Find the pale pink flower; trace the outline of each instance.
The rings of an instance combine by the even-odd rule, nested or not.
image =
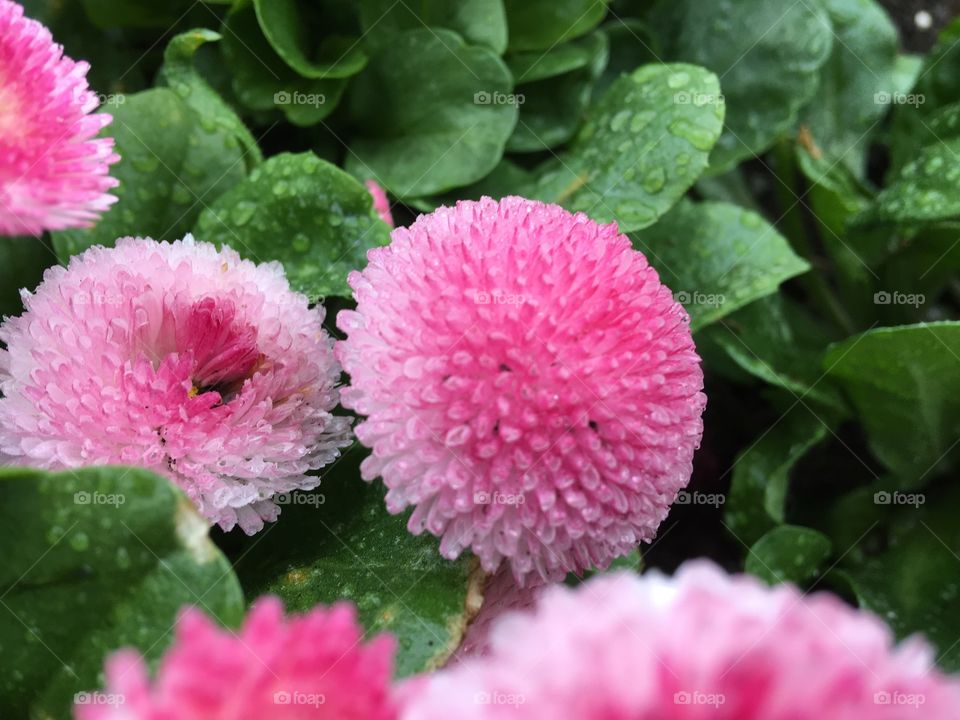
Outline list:
[[[343,393],[343,404],[368,418],[356,429],[359,440],[374,451],[361,467],[365,480],[382,476],[388,489],[387,508],[394,513],[415,505],[408,528],[441,536],[441,554],[451,559],[470,547],[490,573],[506,558],[521,583],[532,573],[553,579],[594,566],[602,567],[653,536],[679,491],[690,479],[693,454],[702,436],[703,378],[686,314],[645,259],[616,228],[550,205],[511,196],[500,201],[461,202],[420,217],[410,228],[394,230],[390,246],[369,251],[367,268],[348,277],[358,304],[356,311],[341,311],[337,324],[349,337],[335,351],[352,380]]]
[[[382,220],[391,228],[395,227],[391,212],[388,198],[383,188],[375,180],[369,180],[365,183],[367,188],[373,198],[373,203],[374,209]]]
[[[113,119],[108,114],[91,114],[99,103],[97,95],[88,89],[86,78],[89,65],[63,56],[63,47],[55,44],[49,31],[40,23],[25,17],[21,6],[9,0],[0,0],[0,235],[39,234],[43,231],[90,226],[116,199],[106,192],[118,183],[108,175],[109,166],[120,158],[113,153],[113,139],[93,139]]]
[[[101,692],[81,694],[75,707],[76,720],[299,720],[335,718],[339,720],[392,720],[397,716],[390,687],[393,664],[394,644],[392,638],[384,634],[365,644],[352,605],[338,604],[329,609],[319,607],[302,616],[284,620],[281,603],[273,597],[258,601],[238,634],[220,628],[195,609],[188,610],[180,617],[173,646],[165,653],[152,685],[145,664],[136,651],[128,650],[114,654],[106,664],[106,688]]]
[[[227,530],[238,523],[247,533],[257,532],[280,511],[272,499],[276,494],[317,487],[320,478],[307,474],[331,462],[350,441],[348,419],[330,414],[337,404],[340,369],[333,357],[331,340],[323,328],[324,308],[309,308],[307,297],[291,291],[280,263],[255,264],[228,250],[188,238],[172,243],[126,237],[109,250],[98,246],[72,259],[68,268],[50,268],[35,293],[23,292],[25,313],[0,325],[0,390],[0,463],[55,469],[107,463],[146,466],[173,479],[209,519]]]
[[[699,562],[686,565],[671,579],[654,572],[641,577],[625,573],[596,578],[573,590],[559,585],[548,590],[532,613],[517,613],[504,618],[494,629],[490,655],[467,661],[407,688],[402,720],[682,720],[952,720],[960,716],[960,682],[937,671],[931,647],[917,638],[895,647],[891,632],[879,618],[849,607],[838,598],[826,593],[804,597],[792,586],[769,587],[748,576],[730,577],[709,563]]]

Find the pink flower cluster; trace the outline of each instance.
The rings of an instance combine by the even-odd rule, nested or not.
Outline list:
[[[192,610],[182,618],[173,648],[166,654],[151,688],[141,661],[126,651],[108,662],[105,700],[114,699],[114,705],[78,705],[77,720],[258,720],[262,718],[336,718],[340,720],[558,720],[955,720],[960,714],[960,682],[935,669],[931,649],[917,638],[895,647],[889,629],[877,618],[849,607],[829,594],[806,597],[790,586],[771,588],[750,577],[731,577],[703,562],[686,565],[671,579],[653,572],[641,577],[625,573],[592,579],[576,589],[556,585],[541,596],[533,609],[506,616],[495,625],[490,653],[389,688],[391,642],[381,637],[364,646],[349,608],[319,609],[284,624],[278,603],[262,599],[238,637],[218,629]]]
[[[512,197],[497,202],[487,198],[438,210],[393,233],[390,246],[369,251],[367,269],[349,275],[358,309],[339,313],[338,325],[349,337],[337,346],[337,356],[352,379],[342,403],[367,418],[356,429],[359,440],[374,451],[361,467],[365,480],[381,476],[388,488],[387,506],[394,513],[413,505],[409,526],[415,534],[426,530],[442,538],[441,553],[451,559],[470,547],[490,573],[506,558],[521,583],[532,575],[553,579],[595,566],[601,567],[653,537],[679,490],[687,484],[702,431],[703,379],[686,314],[645,259],[613,225],[604,226],[554,205]]]
[[[304,616],[285,621],[279,601],[267,597],[254,606],[243,628],[236,634],[220,629],[197,610],[187,610],[179,621],[174,643],[163,659],[152,687],[142,658],[134,651],[117,652],[106,664],[106,692],[81,694],[75,711],[77,720],[296,720],[332,718],[339,720],[394,720],[396,712],[390,689],[394,640],[383,635],[365,644],[352,607],[345,604],[316,609]]]
[[[960,682],[935,669],[932,649],[917,638],[895,647],[889,630],[879,618],[854,610],[829,593],[805,597],[789,586],[770,588],[749,576],[730,577],[709,563],[697,562],[684,566],[672,579],[651,572],[641,578],[627,573],[597,578],[574,590],[560,586],[548,590],[533,613],[508,615],[494,629],[491,649],[485,657],[467,660],[410,688],[411,700],[404,709],[403,720],[557,720],[908,720],[949,720],[960,717]]]
[[[109,166],[120,158],[113,152],[113,139],[94,137],[112,120],[108,114],[90,114],[99,104],[98,96],[88,89],[86,78],[89,65],[66,58],[44,25],[25,17],[21,5],[9,0],[0,0],[0,235],[38,234],[43,231],[88,226],[117,199],[107,192],[118,183],[108,175]]]
[[[7,348],[0,353],[0,462],[55,469],[97,464],[132,464],[154,469],[175,481],[209,519],[227,530],[237,524],[250,534],[278,516],[274,495],[318,486],[320,479],[310,474],[333,460],[350,441],[349,419],[331,414],[337,404],[340,369],[333,357],[331,340],[323,328],[324,308],[309,308],[307,297],[291,291],[280,263],[256,265],[233,252],[188,238],[172,243],[130,238],[119,240],[113,250],[96,247],[72,259],[68,268],[52,267],[35,293],[22,293],[26,312],[0,324],[0,338]]]

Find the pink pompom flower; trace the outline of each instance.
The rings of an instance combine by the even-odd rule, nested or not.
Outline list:
[[[748,576],[731,577],[702,560],[685,566],[671,579],[654,572],[641,577],[624,573],[596,578],[573,590],[560,586],[549,589],[533,612],[508,615],[494,629],[490,655],[466,661],[423,682],[408,686],[402,720],[557,720],[885,720],[953,720],[960,716],[960,681],[945,676],[935,668],[932,649],[917,638],[895,647],[890,631],[878,617],[854,609],[827,593],[804,597],[790,585],[771,588]]]
[[[365,480],[381,475],[388,489],[387,506],[392,513],[415,505],[408,528],[442,537],[440,552],[450,559],[470,547],[490,573],[506,558],[520,583],[533,573],[552,580],[594,566],[603,567],[654,535],[679,490],[688,483],[702,432],[703,378],[686,314],[643,257],[613,225],[601,225],[556,206],[513,197],[460,203],[420,217],[410,228],[394,230],[390,246],[369,251],[367,269],[349,276],[358,308],[338,315],[338,325],[348,335],[335,352],[352,379],[341,402],[366,417],[356,435],[373,453],[361,466]]]
[[[43,231],[88,226],[117,199],[106,192],[118,183],[108,175],[109,166],[120,158],[113,151],[113,139],[94,137],[113,119],[108,114],[91,114],[98,104],[98,96],[88,89],[86,78],[89,65],[63,56],[63,47],[55,44],[49,30],[39,23],[24,16],[22,6],[9,0],[0,0],[0,235],[39,234]]]
[[[134,650],[116,652],[106,664],[106,688],[103,692],[79,693],[74,715],[79,720],[295,720],[334,718],[338,720],[392,720],[397,716],[391,691],[394,645],[393,638],[384,634],[365,644],[351,604],[338,604],[329,609],[319,607],[303,616],[284,621],[280,600],[270,597],[256,602],[238,635],[220,628],[195,609],[186,610],[178,622],[174,643],[163,658],[152,686],[143,660]]]
[[[369,180],[365,183],[367,188],[373,198],[374,209],[382,220],[391,228],[395,227],[388,198],[383,188],[375,180]]]
[[[119,240],[113,249],[95,247],[72,259],[68,268],[50,268],[35,293],[22,292],[26,313],[0,324],[0,393],[0,463],[55,469],[97,464],[137,464],[167,475],[185,491],[209,520],[228,530],[238,523],[249,534],[278,516],[274,495],[318,486],[319,478],[306,474],[331,462],[350,441],[349,419],[330,414],[337,404],[340,369],[333,356],[331,340],[323,328],[324,308],[309,308],[307,297],[291,291],[280,263],[254,264],[230,250],[188,238],[172,243],[130,238]]]

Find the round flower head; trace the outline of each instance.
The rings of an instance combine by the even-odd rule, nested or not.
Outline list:
[[[376,181],[368,180],[366,186],[372,197],[374,202],[374,209],[382,220],[391,228],[395,227],[391,212],[388,198],[385,191]]]
[[[135,651],[120,651],[106,662],[106,689],[102,692],[77,694],[75,712],[77,720],[295,720],[335,718],[339,720],[393,720],[396,716],[390,689],[394,641],[386,634],[362,645],[363,633],[349,604],[313,609],[308,615],[284,621],[280,601],[270,597],[256,603],[238,635],[222,629],[194,609],[185,612],[178,623],[174,643],[162,659],[152,688],[144,662]]]
[[[0,325],[0,392],[0,463],[60,468],[94,464],[130,464],[148,467],[172,478],[211,521],[228,530],[238,523],[250,534],[280,512],[271,498],[280,493],[316,487],[320,479],[306,474],[330,462],[349,441],[349,420],[330,415],[338,400],[339,371],[323,321],[323,307],[309,309],[306,297],[291,291],[279,262],[257,265],[228,250],[188,238],[172,243],[130,238],[119,240],[113,249],[95,247],[72,259],[68,268],[50,268],[35,293],[22,293],[26,312]]]
[[[507,557],[519,582],[532,573],[552,579],[593,566],[603,566],[653,536],[678,492],[690,479],[693,454],[702,434],[702,374],[685,313],[645,259],[613,225],[602,225],[554,206],[510,196],[500,201],[461,202],[419,218],[409,229],[395,229],[390,246],[369,251],[367,268],[349,277],[358,304],[356,312],[341,312],[337,323],[349,336],[336,351],[351,379],[342,403],[368,418],[356,429],[359,440],[374,450],[362,467],[364,478],[384,477],[390,512],[414,505],[409,529],[442,536],[441,553],[451,559],[469,546],[490,573]]]
[[[113,152],[113,139],[94,139],[100,130],[112,120],[108,114],[90,114],[98,106],[98,98],[88,87],[86,79],[88,64],[62,56],[62,46],[55,44],[49,31],[40,23],[24,17],[22,6],[9,0],[0,0],[0,235],[38,234],[43,231],[88,226],[117,199],[106,192],[118,183],[107,174],[110,165],[120,159]]]
[[[559,585],[548,590],[532,613],[506,615],[493,630],[491,654],[465,661],[401,692],[407,703],[401,720],[556,720],[909,720],[954,720],[960,711],[960,682],[943,676],[934,666],[932,649],[916,638],[895,648],[890,630],[875,616],[850,608],[832,594],[804,596],[788,585],[771,588],[748,576],[730,577],[708,562],[685,565],[672,580],[653,572],[641,577],[628,574],[601,576],[573,590]]]

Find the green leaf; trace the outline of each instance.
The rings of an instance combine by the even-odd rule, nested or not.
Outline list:
[[[843,572],[850,582],[862,607],[872,611],[884,619],[901,639],[921,632],[938,650],[937,663],[950,672],[960,671],[960,645],[956,641],[960,631],[960,595],[957,577],[960,548],[960,527],[956,522],[956,511],[960,498],[955,485],[933,495],[900,495],[903,500],[915,499],[911,505],[901,501],[897,507],[897,520],[891,527],[885,548],[881,553],[846,563]]]
[[[621,231],[636,230],[650,225],[674,205],[705,169],[709,152],[720,135],[724,112],[717,78],[702,67],[678,65],[647,65],[616,81],[590,112],[584,125],[566,152],[537,169],[538,181],[525,193],[544,201],[562,204],[572,211],[582,211],[598,222],[618,221]]]
[[[750,549],[745,562],[745,570],[770,584],[789,583],[800,584],[815,577],[822,565],[831,554],[831,544],[829,538],[816,530],[804,527],[785,525],[773,529],[758,540]]]
[[[70,230],[53,233],[54,244],[61,261],[94,245],[112,246],[117,239],[127,236],[151,237],[158,240],[179,239],[189,232],[202,209],[245,177],[244,152],[234,134],[208,117],[201,116],[170,89],[160,88],[126,96],[124,103],[111,110],[113,121],[107,129],[114,138],[121,161],[110,170],[121,184],[113,191],[120,199],[92,229]]]
[[[255,538],[236,564],[238,573],[250,599],[265,592],[281,596],[290,611],[300,611],[345,599],[357,604],[360,618],[369,632],[391,631],[398,639],[397,674],[404,676],[441,665],[458,646],[467,625],[467,596],[482,579],[482,573],[471,573],[472,562],[465,558],[450,563],[439,556],[436,539],[429,535],[414,537],[406,528],[406,517],[389,515],[384,507],[384,487],[360,482],[358,465],[363,454],[356,445],[337,465],[324,470],[324,480],[318,492],[288,496],[290,504],[282,509],[282,519],[261,542]]]
[[[890,107],[884,102],[897,88],[895,77],[898,45],[897,31],[883,7],[873,0],[821,0],[831,20],[836,38],[831,55],[820,71],[820,85],[816,99],[803,110],[802,119],[831,162],[841,162],[858,177],[864,175],[866,148],[874,128]]]
[[[585,37],[556,46],[544,52],[538,51],[516,53],[504,58],[517,84],[526,84],[559,76],[587,67],[594,63],[599,52],[603,47],[602,41],[598,42],[597,37],[600,33],[594,33]]]
[[[32,291],[40,282],[46,268],[56,263],[57,259],[47,240],[34,237],[1,237],[0,242],[0,320],[4,316],[15,316],[24,312],[19,292],[22,287]]]
[[[635,247],[645,253],[665,284],[674,290],[675,297],[686,307],[691,317],[691,328],[697,330],[764,296],[774,293],[782,282],[809,270],[807,263],[795,254],[786,240],[758,214],[727,203],[717,202],[694,203],[683,199],[671,212],[650,228],[630,234]]]
[[[931,136],[929,126],[930,118],[942,108],[957,101],[960,96],[960,18],[955,18],[941,33],[935,46],[926,56],[916,76],[916,82],[894,107],[891,135],[891,170],[896,172],[915,156],[919,148],[933,143],[937,139]]]
[[[593,84],[605,66],[608,55],[608,45],[605,34],[594,33],[577,41],[591,53],[588,66],[564,74],[518,85],[516,89],[516,96],[522,99],[518,123],[507,144],[507,150],[511,152],[529,152],[545,150],[567,142],[575,135],[582,122],[593,91]],[[515,74],[516,81],[520,83],[524,78]]]
[[[233,90],[240,102],[252,110],[263,111],[281,111],[289,122],[301,126],[315,125],[327,117],[335,109],[346,86],[344,79],[316,79],[303,77],[287,65],[274,50],[261,30],[254,7],[247,3],[239,3],[230,12],[224,21],[223,38],[224,57],[233,74]]]
[[[733,468],[733,476],[728,500],[725,506],[725,519],[730,531],[744,543],[750,545],[755,543],[768,531],[786,521],[785,504],[789,488],[790,474],[794,466],[807,452],[824,439],[830,430],[828,424],[802,405],[796,404],[737,456]]]
[[[269,158],[248,177],[203,212],[196,226],[196,236],[200,240],[231,246],[243,256],[256,261],[279,260],[284,266],[292,287],[314,299],[328,295],[350,296],[345,276],[353,269],[365,265],[367,249],[389,242],[389,230],[372,209],[372,199],[365,187],[340,169],[310,153],[294,154],[286,153]]]
[[[252,0],[262,32],[274,50],[287,65],[303,77],[317,79],[338,79],[347,78],[360,72],[368,61],[360,38],[331,35],[318,37],[320,30],[327,24],[322,12],[317,11],[318,18],[313,16],[295,0]]]
[[[512,51],[545,50],[571,39],[587,33],[602,21],[606,13],[606,0],[504,0],[509,30],[509,46]]]
[[[829,57],[833,39],[829,17],[818,4],[788,0],[742,0],[726,3],[697,0],[673,0],[657,5],[649,25],[658,35],[667,60],[690,62],[707,67],[719,76],[727,106],[726,129],[710,159],[714,171],[727,170],[741,160],[764,152],[795,125],[800,109],[814,98],[817,91],[819,71]]]
[[[352,82],[348,108],[356,131],[345,167],[358,177],[375,179],[400,198],[430,195],[475,182],[491,171],[502,157],[505,144],[516,123],[517,106],[512,94],[512,80],[506,65],[488,49],[466,45],[456,33],[442,29],[420,29],[397,34],[393,42],[378,49],[366,70]]]
[[[228,137],[234,137],[244,149],[244,161],[247,172],[263,161],[262,153],[256,140],[235,112],[206,81],[197,70],[194,63],[194,57],[198,49],[206,43],[218,42],[222,38],[218,33],[204,29],[196,29],[173,38],[166,48],[163,65],[158,76],[158,84],[164,84],[172,89],[195,111],[207,121],[212,121]]]
[[[844,387],[858,412],[874,454],[904,481],[905,487],[912,487],[952,465],[957,455],[956,439],[960,436],[960,356],[960,322],[942,322],[870,330],[832,347],[825,357],[823,367]]]
[[[803,308],[780,293],[775,293],[751,303],[702,331],[724,349],[729,357],[743,369],[765,382],[785,389],[805,402],[819,404],[841,412],[846,408],[836,389],[824,375],[821,367],[824,354],[831,339]]]
[[[459,0],[455,3],[448,0],[420,0],[414,3],[400,2],[393,0],[361,0],[361,20],[365,38],[377,43],[390,42],[394,33],[424,27],[442,27],[459,33],[468,43],[487,47],[500,56],[507,48],[507,22],[502,0]]]
[[[0,542],[4,555],[0,578],[3,607],[0,611],[0,642],[7,671],[0,678],[0,713],[5,717],[67,717],[75,692],[100,688],[103,663],[108,654],[124,646],[135,646],[150,660],[156,660],[166,647],[180,607],[193,604],[229,625],[238,625],[243,616],[243,596],[230,565],[207,537],[208,526],[184,495],[166,480],[140,468],[89,468],[60,473],[8,468],[0,470]]]
[[[956,161],[960,150],[960,135],[922,148],[916,156],[904,166],[890,183],[875,199],[873,203],[851,221],[856,227],[868,227],[887,224],[916,225],[960,218],[960,164]]]

